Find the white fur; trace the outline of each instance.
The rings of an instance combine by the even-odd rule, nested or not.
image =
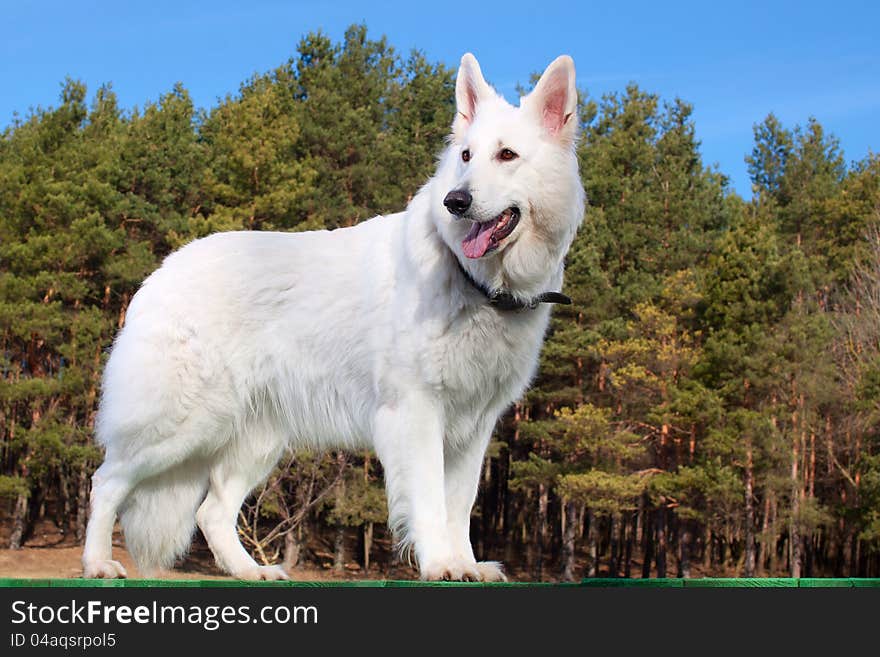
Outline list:
[[[524,299],[562,287],[564,257],[582,219],[584,199],[574,152],[576,94],[572,59],[563,56],[552,63],[533,92],[512,108],[485,83],[475,58],[465,54],[457,80],[458,115],[436,173],[402,213],[376,217],[351,228],[305,233],[229,232],[194,241],[167,258],[134,297],[106,367],[96,430],[107,457],[93,478],[92,509],[83,556],[85,577],[125,577],[125,569],[111,558],[111,531],[119,512],[129,548],[143,574],[171,565],[188,547],[197,522],[221,567],[238,578],[274,579],[287,577],[279,567],[259,567],[238,542],[235,519],[246,495],[265,478],[286,448],[374,448],[384,468],[391,526],[403,547],[412,547],[423,579],[503,579],[499,563],[476,563],[467,530],[485,450],[498,416],[522,394],[535,372],[550,310],[546,303],[533,310],[498,312],[462,276],[455,259],[487,287],[505,289]],[[498,249],[472,261],[463,255],[461,243],[473,220],[486,221],[514,204],[522,210],[520,224]],[[442,202],[452,189],[469,189],[474,203],[465,218],[453,218]],[[496,155],[505,146],[520,156],[502,163]],[[473,154],[469,163],[461,160],[465,147]]]

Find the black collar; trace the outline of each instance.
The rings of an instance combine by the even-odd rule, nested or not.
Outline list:
[[[463,266],[457,256],[453,255],[456,263],[467,281],[487,298],[490,305],[498,310],[503,311],[534,309],[541,303],[556,303],[569,305],[573,302],[569,297],[559,292],[544,292],[528,301],[523,301],[517,298],[509,292],[501,290],[492,291],[472,277]]]

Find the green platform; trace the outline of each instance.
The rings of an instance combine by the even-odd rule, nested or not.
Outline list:
[[[234,580],[172,580],[150,579],[114,579],[106,580],[84,579],[24,579],[0,578],[0,588],[27,587],[52,588],[233,588],[256,587],[283,588],[359,588],[465,587],[474,588],[488,587],[499,588],[554,587],[577,588],[866,588],[880,588],[880,578],[799,578],[737,578],[659,579],[587,579],[574,583],[518,582],[497,583],[431,582],[396,580],[295,581],[249,582]]]

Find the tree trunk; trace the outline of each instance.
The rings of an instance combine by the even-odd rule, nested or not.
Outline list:
[[[343,571],[345,562],[345,536],[344,525],[338,524],[335,529],[334,548],[334,571],[338,573]]]
[[[299,528],[297,530],[286,533],[284,537],[284,544],[282,565],[285,570],[291,570],[297,566],[300,560],[302,549],[302,545],[301,538],[298,534]]]
[[[609,573],[609,577],[618,577],[620,568],[621,550],[620,540],[621,514],[618,512],[614,512],[611,517],[610,538],[610,550]]]
[[[801,494],[799,478],[800,452],[800,432],[802,428],[803,418],[801,414],[803,402],[803,396],[793,395],[796,405],[792,413],[791,424],[792,430],[790,473],[790,495],[789,548],[788,552],[789,560],[789,573],[792,578],[800,578],[801,570],[801,541],[799,524],[800,504]]]
[[[24,536],[27,529],[27,523],[29,516],[29,511],[28,496],[24,494],[19,494],[16,499],[12,521],[12,529],[9,541],[9,548],[13,550],[17,550],[21,549]]]
[[[21,549],[28,531],[28,525],[31,515],[31,505],[33,501],[27,493],[21,493],[16,497],[11,524],[11,532],[9,540],[9,548],[15,550]],[[29,448],[19,463],[18,475],[27,483],[29,474],[29,464],[32,455]],[[36,423],[39,419],[39,411],[32,410],[32,423]]]
[[[493,534],[491,528],[497,525],[497,517],[494,511],[497,507],[497,488],[494,482],[492,459],[487,456],[484,461],[483,472],[483,481],[479,487],[478,502],[480,512],[479,530],[474,542],[475,553],[479,559],[487,553],[486,539]]]
[[[578,511],[577,504],[569,501],[564,503],[562,518],[562,577],[564,581],[570,582],[575,580],[574,572],[575,566],[576,537],[578,530]]]
[[[662,503],[660,508],[656,512],[656,527],[657,539],[656,558],[657,578],[665,578],[667,575],[667,529],[666,508],[665,503]]]
[[[373,538],[374,522],[367,522],[364,526],[364,533],[363,537],[364,543],[364,569],[365,573],[369,571],[370,565],[370,555]]]
[[[859,553],[858,545],[859,541],[855,532],[855,528],[851,528],[848,534],[847,549],[849,564],[849,577],[858,577]]]
[[[770,549],[771,542],[770,541],[769,523],[770,517],[770,493],[766,490],[764,498],[764,506],[761,523],[760,541],[756,547],[756,573],[758,576],[767,575],[766,570],[766,563]]]
[[[775,573],[777,566],[777,548],[780,530],[778,528],[777,517],[778,519],[778,504],[774,493],[771,490],[768,494],[771,500],[770,507],[771,518],[770,525],[770,535],[768,541],[768,573],[771,577]]]
[[[754,577],[756,560],[754,531],[755,525],[754,494],[753,467],[753,452],[751,438],[746,439],[745,495],[745,524],[744,577]]]
[[[815,432],[810,432],[810,449],[809,472],[809,488],[808,492],[810,499],[815,496],[816,459],[815,436]]]
[[[635,537],[634,539],[636,544],[641,544],[643,540],[644,523],[645,505],[645,495],[643,494],[638,497],[638,506],[635,518]]]
[[[537,520],[535,530],[536,556],[533,574],[535,581],[541,581],[543,576],[543,563],[546,544],[547,524],[549,496],[548,487],[543,483],[538,486]]]
[[[813,572],[814,546],[814,535],[812,532],[809,536],[805,536],[803,539],[804,546],[803,547],[803,576],[809,578],[814,576]]]
[[[791,475],[791,484],[792,488],[791,501],[791,518],[789,526],[789,561],[790,577],[798,579],[801,575],[801,562],[802,558],[801,549],[801,540],[799,523],[800,505],[800,492],[798,482],[798,457],[797,436],[795,436],[792,456]]]
[[[651,568],[651,564],[654,557],[654,548],[653,533],[651,523],[645,522],[642,523],[643,546],[642,578],[650,578]]]
[[[588,553],[589,559],[588,566],[587,577],[594,578],[598,576],[598,535],[597,518],[592,509],[587,514],[587,520],[589,524],[588,533]]]
[[[711,573],[711,569],[713,564],[713,537],[711,525],[707,523],[704,530],[703,545],[703,568],[706,573]]]
[[[691,547],[693,535],[691,528],[691,521],[685,519],[680,521],[679,526],[679,536],[678,540],[679,550],[678,570],[677,575],[680,578],[689,578],[692,576],[691,569]]]
[[[67,535],[71,527],[71,522],[74,516],[72,504],[77,499],[71,494],[70,485],[70,481],[67,475],[67,469],[63,467],[59,468],[58,483],[59,493],[62,498],[60,505],[57,501],[54,507],[54,522],[63,535]]]
[[[626,522],[625,533],[624,564],[623,562],[623,577],[629,579],[631,576],[631,564],[632,558],[633,540],[635,532],[635,519],[631,522]]]
[[[84,464],[80,469],[77,478],[77,500],[76,509],[75,536],[77,544],[81,545],[84,542],[88,518],[89,506],[89,483],[88,466]]]

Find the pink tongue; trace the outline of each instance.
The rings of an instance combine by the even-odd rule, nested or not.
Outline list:
[[[474,259],[482,257],[487,251],[491,241],[492,234],[496,225],[496,222],[486,222],[484,223],[474,223],[469,232],[462,242],[463,251],[466,257]]]

